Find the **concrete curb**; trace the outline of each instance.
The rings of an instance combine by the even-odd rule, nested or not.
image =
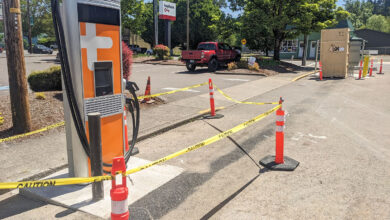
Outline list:
[[[155,63],[145,62],[133,61],[134,64],[142,64],[157,65],[164,65],[179,66],[186,66],[183,64],[177,64],[163,63]]]
[[[268,76],[262,73],[245,73],[241,72],[243,73],[239,72],[228,72],[216,71],[215,74],[226,75],[239,75],[254,76],[262,76],[266,77]]]

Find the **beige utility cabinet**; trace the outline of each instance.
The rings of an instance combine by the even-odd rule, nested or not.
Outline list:
[[[323,67],[322,66],[323,73],[323,77],[328,77],[343,78],[347,77],[348,70],[348,66],[349,48],[350,33],[348,28],[344,28],[340,29],[325,29],[321,31],[321,60]]]

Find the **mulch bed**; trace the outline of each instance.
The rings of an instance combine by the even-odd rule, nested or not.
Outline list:
[[[64,120],[63,106],[62,101],[62,92],[57,91],[55,92],[45,92],[46,99],[42,100],[35,99],[35,93],[29,93],[30,112],[32,125],[32,130],[37,130],[50,125],[60,122]],[[8,137],[15,135],[13,130],[12,119],[12,115],[10,105],[10,99],[8,95],[0,96],[0,111],[1,115],[4,119],[4,123],[0,127],[0,139]]]
[[[272,76],[277,74],[286,73],[292,73],[302,71],[306,69],[290,63],[280,61],[279,65],[275,65],[261,66],[259,71],[255,71],[241,68],[232,70],[227,70],[226,67],[221,69],[217,71],[217,73],[222,74],[234,74],[241,75],[239,74],[246,75],[255,75]]]

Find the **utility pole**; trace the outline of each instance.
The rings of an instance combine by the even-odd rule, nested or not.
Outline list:
[[[29,109],[28,94],[25,65],[23,45],[22,27],[21,22],[20,0],[4,0],[4,22],[6,29],[5,37],[7,62],[10,93],[11,106],[13,126],[14,133],[18,134],[27,132],[31,130],[31,121]]]
[[[158,0],[153,0],[153,5],[154,13],[153,11],[154,17],[154,24],[155,40],[155,45],[158,45]]]
[[[189,31],[190,33],[189,28],[189,0],[187,0],[187,48],[186,48],[188,52],[189,48]]]
[[[32,40],[31,27],[32,23],[31,25],[30,10],[30,0],[27,0],[27,14],[28,22],[27,20],[28,26],[28,38],[29,48],[28,50],[31,55],[32,52]]]

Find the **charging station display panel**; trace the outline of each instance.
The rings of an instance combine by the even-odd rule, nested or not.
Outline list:
[[[121,56],[120,16],[120,10],[113,8],[87,4],[78,3],[77,7],[80,35],[81,59],[82,69],[84,108],[86,121],[88,113],[97,112],[101,113],[102,117],[101,122],[102,152],[103,162],[111,165],[113,157],[124,156],[124,138],[123,102],[122,87]],[[87,120],[85,126],[88,134],[88,124]]]

